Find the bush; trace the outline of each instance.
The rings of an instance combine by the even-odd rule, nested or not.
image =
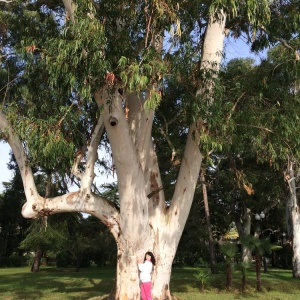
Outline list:
[[[73,265],[74,265],[74,263],[69,252],[67,251],[62,251],[58,253],[56,257],[56,266],[59,267],[64,268],[69,267]]]

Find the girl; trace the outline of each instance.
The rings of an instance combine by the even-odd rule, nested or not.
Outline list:
[[[151,274],[153,270],[153,266],[155,265],[155,260],[154,256],[152,252],[146,252],[145,256],[144,261],[143,263],[138,263],[138,267],[140,272],[140,282],[141,294],[142,300],[152,300],[151,291]]]

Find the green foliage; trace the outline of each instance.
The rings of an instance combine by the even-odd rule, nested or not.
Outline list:
[[[48,40],[44,47],[46,52],[42,54],[46,61],[46,65],[49,71],[50,77],[50,85],[56,88],[67,89],[70,93],[79,93],[83,99],[91,99],[91,93],[99,83],[104,81],[106,71],[111,69],[109,62],[105,59],[106,45],[106,40],[104,26],[97,20],[95,8],[89,1],[78,1],[76,12],[76,22],[69,21],[62,27],[60,35],[56,38]]]
[[[159,53],[153,49],[148,49],[142,54],[140,62],[134,61],[130,63],[129,59],[123,56],[119,59],[118,66],[120,70],[120,76],[123,83],[126,91],[130,93],[134,91],[140,94],[149,89],[145,97],[145,107],[149,109],[153,109],[157,107],[161,100],[161,95],[158,90],[157,82],[160,82],[163,76],[166,71],[164,62],[159,57]]]
[[[71,252],[65,251],[61,251],[57,253],[56,258],[56,266],[59,268],[63,268],[72,267],[74,263],[74,262],[70,253]]]
[[[28,229],[28,233],[26,237],[20,244],[20,248],[29,251],[36,251],[37,248],[40,248],[43,252],[52,251],[54,252],[61,248],[67,240],[67,231],[63,223],[49,222],[44,218],[38,219],[33,222]]]
[[[269,21],[270,15],[270,11],[269,6],[270,2],[268,0],[258,1],[253,0],[241,1],[232,0],[228,1],[220,0],[213,0],[209,10],[213,13],[217,12],[220,9],[224,9],[228,13],[229,17],[234,18],[242,15],[252,24],[258,25],[265,24]]]
[[[297,116],[299,113],[299,95],[292,93],[293,86],[297,77],[298,66],[287,60],[282,63],[273,55],[269,60],[264,61],[258,66],[251,65],[251,61],[243,60],[233,60],[227,66],[225,72],[221,74],[222,80],[226,87],[221,97],[217,97],[212,106],[212,110],[216,118],[207,120],[210,132],[217,133],[217,139],[223,143],[222,150],[241,154],[245,152],[252,153],[256,158],[258,162],[268,162],[273,166],[278,168],[281,160],[286,160],[287,157],[299,158],[299,141]]]
[[[282,248],[280,246],[272,245],[269,238],[260,238],[250,235],[239,238],[241,242],[241,243],[250,249],[256,255],[262,256],[267,253],[268,254],[270,254],[273,250]]]
[[[220,249],[225,258],[226,262],[228,263],[232,263],[233,260],[237,254],[238,250],[236,243],[233,243],[227,242],[220,245]]]
[[[24,256],[13,255],[9,257],[0,257],[0,268],[17,267],[25,266],[27,265],[28,257]]]
[[[116,183],[113,183],[109,184],[105,184],[100,187],[104,190],[101,192],[101,196],[107,199],[108,199],[118,207],[120,206],[119,198],[118,187]]]
[[[27,237],[21,242],[20,247],[29,251],[34,251],[38,248],[49,255],[56,254],[57,267],[67,267],[76,266],[76,268],[87,266],[92,261],[99,265],[112,264],[115,260],[116,247],[115,242],[104,225],[99,222],[100,221],[93,217],[84,218],[79,214],[61,214],[59,215],[48,216],[48,220],[42,219],[37,220],[29,227]]]
[[[20,10],[18,1],[6,6],[1,16],[5,28],[11,28],[11,37],[13,41],[9,45],[14,51],[14,61],[7,59],[3,75],[7,74],[8,68],[15,67],[14,73],[22,78],[16,82],[16,88],[10,101],[18,101],[18,105],[14,106],[11,120],[15,120],[27,146],[32,160],[51,168],[56,164],[60,165],[62,170],[66,170],[72,159],[72,154],[81,146],[94,121],[94,117],[88,118],[89,111],[81,106],[92,100],[92,94],[97,88],[105,83],[106,72],[113,72],[119,83],[128,92],[134,91],[143,96],[146,101],[144,106],[149,109],[156,108],[169,98],[171,87],[177,86],[176,102],[181,103],[178,113],[182,123],[181,130],[200,117],[207,122],[201,129],[201,149],[205,154],[223,151],[235,136],[236,124],[232,118],[224,120],[234,106],[233,101],[214,101],[213,105],[202,99],[195,99],[195,92],[202,74],[197,70],[205,28],[209,16],[208,11],[224,8],[231,18],[240,15],[257,24],[262,20],[268,21],[267,1],[248,1],[244,2],[230,1],[215,1],[211,3],[195,1],[191,4],[182,2],[174,3],[168,2],[163,4],[158,1],[149,4],[146,11],[144,4],[134,1],[129,4],[103,1],[94,5],[91,1],[78,0],[75,12],[76,22],[61,19],[62,3],[42,6],[38,3],[30,3]],[[165,29],[173,28],[174,35],[170,35],[170,44],[174,45],[174,51],[161,54],[154,46],[154,42]],[[216,82],[216,100],[227,92],[222,85]],[[50,107],[55,107],[52,119],[39,115],[50,111]],[[265,149],[273,155],[277,149],[271,144],[266,144]],[[64,115],[73,104],[78,113],[68,111],[68,123]],[[35,107],[34,112],[23,118],[19,116],[27,113],[28,107]],[[243,86],[238,82],[235,89],[243,93]],[[79,116],[86,113],[84,120],[78,121]],[[75,128],[76,134],[72,135],[67,132]],[[210,80],[212,75],[207,74],[205,79]],[[30,141],[25,141],[26,136],[30,136]],[[199,39],[195,39],[195,33],[199,34]],[[64,118],[63,126],[58,122]],[[165,105],[169,110],[171,102]],[[87,122],[90,128],[86,128]]]
[[[211,278],[212,274],[211,275],[211,270],[208,268],[200,268],[202,269],[198,269],[194,276],[196,279],[196,280],[200,282],[200,289],[203,291],[205,287],[204,287],[206,282]]]
[[[4,182],[4,190],[2,195],[0,195],[0,255],[2,263],[5,264],[15,265],[18,261],[17,256],[22,256],[23,252],[18,249],[19,244],[21,240],[25,237],[26,233],[25,233],[30,223],[30,220],[25,220],[22,216],[20,212],[25,199],[21,177],[17,169],[15,174],[10,182]]]
[[[299,46],[299,31],[298,29],[300,24],[299,9],[299,4],[297,0],[290,0],[288,1],[280,2],[272,1],[270,4],[270,22],[267,24],[265,24],[264,30],[258,29],[252,33],[252,49],[255,51],[272,47],[278,44],[279,40],[285,43],[286,48],[284,52],[289,52],[290,58],[295,59],[295,51]]]

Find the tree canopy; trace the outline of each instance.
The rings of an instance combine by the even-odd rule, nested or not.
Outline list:
[[[297,111],[297,96],[294,81],[298,69],[297,26],[299,19],[294,1],[274,2],[266,1],[146,1],[103,1],[81,0],[23,1],[18,0],[7,3],[0,1],[1,67],[0,81],[2,105],[0,115],[1,137],[10,144],[19,167],[27,200],[22,209],[23,217],[34,218],[65,212],[86,212],[99,218],[107,227],[117,242],[118,253],[115,299],[139,299],[136,259],[150,249],[157,254],[157,263],[154,276],[154,296],[158,299],[170,298],[169,283],[172,263],[192,202],[203,158],[208,159],[212,152],[254,157],[259,161],[276,165],[287,156],[298,158]],[[254,49],[266,47],[263,37],[269,40],[269,46],[276,41],[288,50],[286,63],[276,66],[276,59],[256,68],[247,62],[233,62],[227,66],[227,72],[222,72],[221,65],[224,38],[230,32],[237,37],[243,33],[248,34]],[[105,145],[112,155],[106,166],[110,164],[118,179],[118,203],[114,203],[94,187],[95,167],[106,164],[99,157],[99,148]],[[54,183],[59,183],[58,195],[39,193],[33,176],[32,167],[45,174]],[[69,192],[66,186],[74,181],[78,186],[78,190]],[[281,32],[292,25],[290,34]],[[272,79],[274,74],[278,76],[278,83]]]

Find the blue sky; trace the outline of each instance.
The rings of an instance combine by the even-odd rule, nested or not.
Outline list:
[[[12,176],[12,172],[7,168],[7,164],[9,161],[9,156],[10,148],[8,144],[1,141],[0,144],[0,192],[4,191],[3,190],[3,187],[2,182],[6,182],[10,180]]]

